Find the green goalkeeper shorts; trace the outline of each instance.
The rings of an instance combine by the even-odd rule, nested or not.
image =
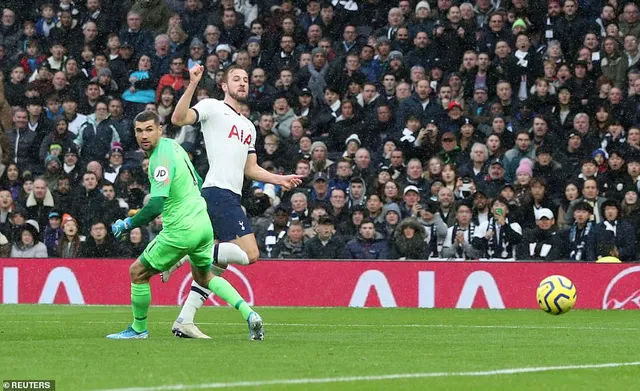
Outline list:
[[[213,256],[212,252],[214,241],[213,232],[210,221],[206,212],[203,216],[201,224],[194,224],[199,229],[182,232],[171,232],[170,228],[163,229],[160,233],[146,248],[139,260],[146,266],[150,267],[158,271],[167,271],[186,255],[189,256],[191,264],[200,269],[207,270],[212,266]]]

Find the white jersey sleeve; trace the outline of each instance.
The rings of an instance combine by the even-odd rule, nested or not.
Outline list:
[[[229,190],[241,196],[244,177],[244,171],[248,154],[255,153],[256,130],[252,122],[237,112],[225,102],[214,99],[204,99],[196,104],[193,108],[197,114],[204,140],[209,164],[209,169],[202,187],[216,187]]]

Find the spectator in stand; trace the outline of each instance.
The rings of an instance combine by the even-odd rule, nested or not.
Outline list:
[[[299,259],[304,258],[304,243],[305,245],[304,228],[302,222],[298,221],[292,221],[287,228],[286,234],[284,238],[278,241],[272,253],[272,258],[278,258]]]
[[[409,217],[401,221],[393,234],[391,251],[389,255],[391,259],[426,260],[428,257],[428,251],[426,241],[426,233],[424,227],[414,218]]]
[[[39,227],[46,227],[48,223],[49,213],[54,209],[54,198],[44,179],[38,178],[33,181],[33,192],[30,193],[25,203],[27,219],[33,220],[37,222],[39,231]]]
[[[80,228],[84,230],[88,233],[91,228],[92,221],[101,218],[104,210],[105,200],[98,187],[98,180],[96,174],[88,170],[82,177],[82,185],[74,197],[74,208],[73,213],[77,216],[80,223]]]
[[[553,213],[549,208],[541,208],[535,212],[536,225],[535,228],[525,229],[522,242],[518,247],[517,253],[521,259],[542,260],[550,260],[559,259],[564,245],[559,242],[560,238]]]
[[[8,131],[7,135],[9,142],[9,150],[11,153],[11,160],[24,170],[28,170],[34,172],[42,172],[37,153],[39,145],[37,138],[39,135],[28,127],[28,113],[24,108],[18,108],[13,115],[13,128]]]
[[[564,246],[562,250],[561,258],[576,261],[592,261],[596,260],[596,252],[595,247],[596,241],[595,234],[596,224],[593,220],[592,215],[593,209],[590,204],[584,201],[580,201],[573,206],[572,210],[573,214],[571,219],[572,223],[560,233],[560,241]]]
[[[44,237],[43,242],[47,248],[47,252],[49,257],[55,257],[57,248],[59,243],[63,237],[64,233],[61,227],[62,218],[60,214],[57,210],[52,210],[49,214],[49,222],[45,229],[43,237]]]
[[[124,256],[120,250],[119,242],[116,241],[111,233],[107,231],[107,226],[102,220],[95,220],[90,223],[90,235],[82,247],[82,251],[81,256],[87,258],[116,258]]]
[[[47,247],[39,239],[40,233],[38,223],[33,220],[28,220],[21,228],[19,231],[19,235],[14,242],[11,249],[10,258],[47,258]],[[0,237],[0,246],[3,246],[3,237]]]
[[[487,222],[480,224],[474,234],[472,245],[475,249],[484,252],[482,257],[490,259],[515,260],[516,256],[516,246],[522,242],[522,229],[519,223],[510,221],[508,202],[505,198],[499,196],[491,203],[491,216]]]
[[[596,249],[600,244],[602,239],[607,231],[612,232],[613,234],[615,245],[618,250],[618,258],[623,261],[630,261],[634,259],[636,254],[636,244],[634,228],[629,222],[622,219],[621,214],[620,206],[616,200],[609,199],[602,203],[601,214],[604,220],[595,227]],[[608,255],[609,254],[596,254],[596,257]]]
[[[360,225],[358,230],[359,232],[357,237],[347,242],[344,251],[344,258],[347,259],[359,260],[374,259],[389,259],[389,247],[387,242],[380,233],[376,232],[373,221],[369,220],[364,220]]]
[[[339,236],[336,236],[333,219],[328,216],[320,216],[315,229],[317,236],[306,241],[304,247],[304,258],[313,259],[339,259],[343,257],[343,243]]]

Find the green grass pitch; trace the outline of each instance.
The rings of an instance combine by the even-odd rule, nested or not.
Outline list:
[[[248,342],[246,324],[235,309],[205,307],[196,315],[201,329],[214,340],[187,340],[174,338],[169,330],[178,311],[178,307],[152,307],[149,314],[149,340],[115,341],[105,339],[106,334],[123,330],[131,319],[130,307],[0,305],[0,376],[3,380],[30,379],[56,379],[58,390],[137,389],[151,391],[226,388],[246,389],[327,390],[341,389],[358,390],[639,390],[640,384],[640,311],[573,311],[561,316],[550,316],[541,311],[507,310],[362,309],[344,308],[257,308],[265,321],[265,341]],[[592,367],[592,364],[635,363],[625,366]],[[540,367],[555,367],[549,371]]]

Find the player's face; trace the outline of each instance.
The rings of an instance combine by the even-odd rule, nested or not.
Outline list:
[[[222,88],[224,92],[237,101],[241,102],[245,102],[247,100],[248,94],[249,78],[247,72],[243,70],[232,70],[228,75],[227,81],[222,83]]]
[[[135,122],[135,131],[136,139],[140,147],[145,151],[151,151],[157,146],[162,135],[162,131],[159,125],[155,124],[153,120],[151,120],[144,122]]]

